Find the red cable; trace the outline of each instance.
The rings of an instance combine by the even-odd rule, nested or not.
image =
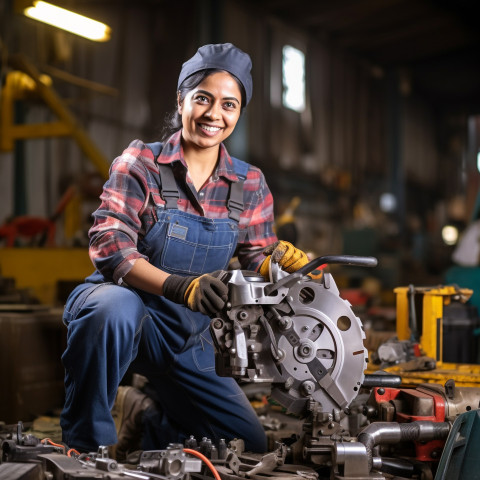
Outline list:
[[[45,438],[40,442],[45,444],[47,443],[53,446],[60,448],[62,448],[62,449],[65,454],[65,446],[54,442],[49,438]]]
[[[186,453],[196,456],[202,460],[209,468],[213,474],[216,480],[221,480],[221,478],[218,472],[214,466],[206,456],[205,456],[201,453],[195,450],[186,448],[182,450]]]
[[[67,456],[69,457],[73,456],[71,454],[72,452],[79,456],[80,456],[80,451],[79,453],[76,449],[72,448],[67,451]]]

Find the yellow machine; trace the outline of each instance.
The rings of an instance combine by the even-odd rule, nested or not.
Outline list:
[[[416,355],[430,360],[431,368],[423,368],[415,369],[414,362],[403,362],[384,368],[384,370],[401,376],[404,385],[417,385],[427,383],[445,384],[447,380],[453,379],[457,386],[480,387],[480,365],[476,364],[454,363],[443,362],[444,354],[443,350],[444,340],[444,307],[454,302],[466,302],[472,294],[473,290],[451,286],[421,287],[408,286],[410,287],[399,287],[394,290],[396,297],[396,330],[398,342],[419,342]],[[417,325],[416,318],[422,319]],[[475,334],[472,329],[471,335]]]

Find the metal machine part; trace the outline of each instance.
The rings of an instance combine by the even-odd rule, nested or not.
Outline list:
[[[406,362],[415,357],[414,346],[411,341],[406,340],[404,341],[399,341],[396,339],[390,339],[380,345],[377,351],[378,358],[381,363],[381,367],[393,365]]]
[[[0,478],[7,478],[11,480],[31,480],[90,479],[118,480],[128,478],[134,478],[144,480],[189,480],[191,473],[202,472],[202,461],[185,453],[183,449],[183,445],[173,444],[164,450],[143,452],[135,469],[119,463],[115,460],[108,457],[107,447],[100,446],[97,452],[81,455],[69,456],[60,450],[61,445],[54,446],[41,444],[39,440],[35,444],[23,445],[16,438],[2,442],[2,462],[0,462]]]
[[[472,387],[456,387],[454,380],[448,380],[445,385],[425,384],[421,385],[416,388],[375,388],[372,392],[371,396],[364,406],[364,414],[374,423],[370,425],[393,425],[395,421],[408,426],[419,421],[435,425],[442,425],[451,424],[459,415],[479,408],[480,392],[478,388]],[[420,441],[415,440],[411,445],[409,456],[421,462],[437,462],[444,448],[446,436],[441,438],[431,439],[424,438]],[[385,445],[386,441],[380,441]],[[397,445],[396,450],[400,450]]]
[[[201,462],[199,459],[190,457],[183,451],[183,445],[179,444],[172,444],[167,450],[144,451],[141,455],[140,462],[142,472],[147,472],[159,474],[169,480],[183,479],[188,473],[201,471]]]
[[[445,440],[450,430],[450,424],[447,422],[437,423],[429,421],[416,421],[408,423],[382,422],[375,422],[364,428],[358,437],[359,442],[365,445],[369,466],[369,471],[373,466],[373,451],[375,446],[381,444],[397,444],[403,441],[414,441],[425,442],[435,440]]]
[[[363,343],[365,336],[360,319],[353,312],[349,303],[341,298],[337,287],[330,273],[324,273],[321,282],[314,282],[306,275],[323,263],[339,263],[368,266],[376,266],[376,259],[369,257],[320,257],[293,274],[286,273],[271,263],[271,282],[266,282],[261,275],[239,270],[230,272],[227,282],[229,289],[229,301],[224,309],[211,323],[211,331],[216,349],[216,370],[219,375],[233,377],[246,382],[267,382],[272,384],[271,396],[287,409],[290,414],[306,415],[309,400],[313,400],[321,406],[323,412],[335,414],[348,406],[357,395],[364,380],[364,372],[368,355]]]
[[[472,387],[456,387],[453,380],[448,380],[444,386],[436,384],[422,384],[415,388],[375,388],[364,409],[364,413],[373,421],[393,421],[408,422],[414,420],[432,420],[437,422],[452,421],[463,413],[480,408],[480,392],[478,388]]]
[[[414,388],[400,388],[401,378],[383,371],[364,376],[367,354],[362,342],[365,337],[360,320],[355,316],[348,302],[343,300],[330,274],[325,273],[319,283],[306,275],[322,263],[342,263],[373,266],[376,259],[343,257],[320,257],[293,274],[286,274],[272,264],[270,281],[252,272],[232,271],[223,279],[229,288],[229,302],[210,324],[216,351],[217,374],[233,377],[253,388],[270,391],[273,398],[301,421],[301,429],[289,437],[276,434],[274,451],[256,454],[246,451],[243,439],[234,439],[214,445],[207,437],[198,442],[193,436],[185,440],[185,445],[173,444],[167,450],[142,452],[136,470],[129,470],[109,457],[105,447],[89,457],[70,458],[22,433],[21,423],[2,445],[3,462],[0,466],[0,478],[4,473],[13,480],[76,478],[95,478],[113,480],[128,477],[146,480],[212,480],[212,475],[223,480],[377,480],[413,478],[419,480],[432,480],[452,423],[458,415],[479,408],[479,388],[456,387],[450,379],[444,386],[427,384]],[[188,456],[193,450],[209,459],[216,471],[201,466],[198,460]]]
[[[245,452],[244,440],[234,439],[227,443],[222,439],[216,444],[206,437],[199,441],[192,436],[185,441],[185,445],[171,443],[166,450],[144,451],[137,457],[136,464],[124,465],[108,457],[108,447],[100,446],[97,452],[71,455],[61,444],[46,445],[37,438],[30,436],[24,445],[25,436],[8,435],[11,437],[1,444],[3,454],[0,463],[0,478],[12,480],[42,480],[83,479],[116,480],[132,478],[142,480],[210,480],[214,478],[228,480],[279,478],[283,480],[318,480],[318,474],[310,466],[286,464],[287,448],[285,444],[277,442],[273,451],[263,454]]]
[[[418,391],[428,393],[432,395],[437,394],[442,396],[445,402],[445,419],[452,421],[462,414],[469,411],[479,409],[480,407],[480,393],[478,388],[472,387],[456,387],[453,379],[447,381],[443,387],[437,384],[423,384],[418,386]]]
[[[364,376],[367,354],[362,342],[365,337],[360,319],[356,317],[347,301],[343,300],[330,274],[325,273],[319,283],[305,275],[322,263],[342,263],[372,266],[377,262],[370,258],[324,257],[315,260],[295,273],[287,274],[271,264],[269,281],[252,272],[232,271],[225,281],[229,288],[229,303],[211,322],[211,331],[216,351],[216,367],[218,375],[234,377],[242,382],[265,382],[271,385],[271,396],[291,413],[304,418],[303,433],[288,447],[290,460],[294,463],[314,466],[318,473],[324,468],[330,469],[324,478],[333,480],[373,479],[382,480],[391,476],[425,479],[432,478],[436,462],[450,430],[450,420],[438,414],[440,403],[448,409],[451,402],[452,415],[474,404],[478,394],[456,391],[453,385],[445,391],[441,402],[439,393],[413,389],[404,394],[400,388],[401,378],[384,372]],[[399,445],[408,455],[404,458],[394,454]],[[412,404],[424,410],[410,413],[407,408]],[[371,388],[374,402],[369,401],[364,392]],[[273,465],[269,475],[275,477],[276,470]],[[385,414],[389,421],[382,421]],[[400,353],[394,349],[395,357]]]

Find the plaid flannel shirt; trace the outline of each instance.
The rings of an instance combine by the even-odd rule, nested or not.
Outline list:
[[[165,143],[159,157],[155,160],[152,152],[141,140],[134,140],[121,155],[114,160],[110,168],[110,176],[103,188],[100,207],[93,213],[94,222],[89,232],[90,241],[89,254],[94,265],[107,279],[119,284],[138,258],[149,259],[137,250],[137,244],[149,231],[156,222],[156,204],[163,204],[158,183],[159,176],[157,162],[172,165],[180,196],[177,208],[181,211],[214,219],[227,218],[229,212],[226,205],[230,182],[239,181],[225,146],[221,143],[219,161],[213,174],[198,193],[188,174],[181,144],[181,130]],[[273,227],[273,199],[262,172],[256,167],[250,165],[244,185],[244,210],[240,217],[237,256],[243,269],[256,270],[265,257],[262,253],[263,248],[277,240]]]

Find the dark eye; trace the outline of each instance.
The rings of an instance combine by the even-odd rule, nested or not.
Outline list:
[[[209,98],[204,95],[197,95],[196,98],[197,101],[201,103],[208,103],[209,99]]]
[[[225,107],[229,109],[234,109],[236,108],[236,104],[235,102],[227,101],[229,102],[225,102]]]

